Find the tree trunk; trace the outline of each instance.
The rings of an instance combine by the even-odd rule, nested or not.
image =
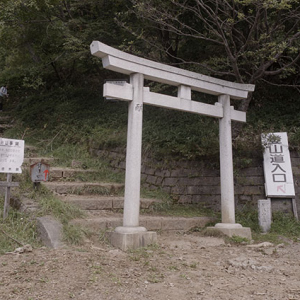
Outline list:
[[[247,112],[248,109],[251,101],[252,99],[252,93],[249,93],[247,98],[242,100],[241,101],[240,105],[238,106],[238,110],[242,111]],[[238,122],[234,122],[232,126],[232,137],[233,139],[237,138],[237,137],[240,133],[243,127],[244,123]]]
[[[240,105],[238,106],[238,110],[245,112],[247,112],[248,109],[251,101],[252,99],[252,92],[249,93],[247,98],[242,100],[241,101]]]

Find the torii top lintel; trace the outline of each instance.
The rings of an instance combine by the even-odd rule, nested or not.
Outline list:
[[[120,73],[126,74],[139,73],[143,74],[145,79],[147,79],[163,83],[177,86],[184,85],[191,87],[192,90],[215,95],[220,95],[224,94],[228,95],[233,99],[243,99],[247,98],[248,92],[254,91],[255,85],[235,83],[218,79],[208,76],[174,67],[135,56],[121,51],[111,47],[98,41],[93,41],[90,47],[92,55],[102,58],[103,67]]]

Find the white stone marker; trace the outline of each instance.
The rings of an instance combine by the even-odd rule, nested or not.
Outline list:
[[[231,120],[242,122],[246,122],[246,113],[234,110],[230,105],[230,98],[237,99],[243,99],[247,97],[249,91],[253,91],[255,86],[229,82],[155,62],[125,53],[94,40],[91,46],[91,53],[101,58],[104,67],[117,72],[130,75],[130,83],[123,86],[108,83],[104,84],[103,96],[131,102],[129,106],[126,163],[125,194],[123,226],[117,227],[112,236],[112,243],[122,249],[135,248],[152,242],[156,239],[156,235],[139,226],[140,192],[141,156],[142,130],[142,118],[143,104],[158,106],[213,117],[220,119],[220,149],[221,171],[221,191],[222,223],[218,223],[215,227],[229,236],[238,235],[249,238],[252,236],[249,228],[244,228],[235,222],[233,169],[232,156]],[[178,87],[177,97],[150,92],[149,88],[143,86],[144,78]],[[192,90],[219,96],[219,102],[215,105],[211,105],[192,100]]]
[[[265,233],[269,231],[271,227],[272,218],[271,205],[271,199],[265,199],[261,200],[258,200],[258,211],[259,225],[263,233],[264,232]]]

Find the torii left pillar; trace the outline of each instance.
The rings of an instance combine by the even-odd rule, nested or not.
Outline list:
[[[128,113],[127,143],[126,158],[125,190],[124,201],[123,226],[117,227],[114,232],[111,233],[111,241],[112,245],[125,251],[130,248],[134,249],[146,246],[157,242],[157,236],[156,232],[147,231],[145,227],[139,226],[140,198],[141,163],[142,143],[143,108],[143,96],[144,78],[143,74],[136,73],[130,75],[130,82],[133,87],[133,100],[129,102]]]

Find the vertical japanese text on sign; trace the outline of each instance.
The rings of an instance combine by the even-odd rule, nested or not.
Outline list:
[[[265,181],[266,197],[294,197],[295,195],[294,187],[292,170],[289,151],[288,146],[288,142],[287,133],[270,133],[262,136],[262,142],[264,146],[264,167]]]

